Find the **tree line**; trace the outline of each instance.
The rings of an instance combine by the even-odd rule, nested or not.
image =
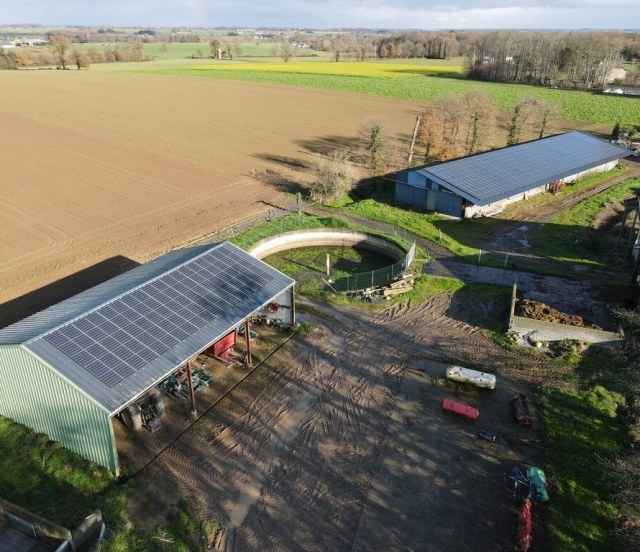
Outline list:
[[[313,199],[323,202],[331,202],[343,196],[351,190],[362,176],[379,183],[385,174],[417,165],[427,165],[489,150],[496,147],[514,145],[527,140],[542,138],[548,133],[549,127],[559,113],[559,109],[555,104],[532,98],[521,98],[511,109],[501,111],[487,95],[477,91],[471,91],[463,95],[453,95],[441,98],[425,106],[417,118],[410,146],[383,120],[376,119],[363,123],[352,146],[338,148],[317,159],[312,168],[314,179],[309,192]]]
[[[482,34],[471,40],[467,46],[470,78],[498,82],[521,83],[545,85],[593,87],[605,85],[610,79],[611,71],[620,65],[622,59],[623,33],[611,32],[551,33],[535,32],[498,32],[489,34]]]

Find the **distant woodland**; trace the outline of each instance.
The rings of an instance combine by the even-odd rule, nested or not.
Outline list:
[[[142,43],[160,43],[162,52],[166,52],[169,44],[178,42],[203,45],[195,47],[193,57],[216,57],[219,48],[223,56],[230,59],[242,57],[241,45],[250,42],[257,44],[272,43],[273,56],[280,56],[313,55],[324,51],[336,62],[410,58],[447,59],[461,56],[467,58],[469,78],[494,82],[519,83],[568,88],[600,89],[609,83],[637,85],[640,80],[640,32],[526,31],[406,31],[400,32],[363,30],[307,31],[280,29],[241,30],[225,29],[118,30],[109,28],[68,29],[42,33],[51,46],[58,40],[58,46],[73,55],[70,61],[80,67],[111,61],[141,61],[149,58],[143,54]],[[61,55],[56,55],[55,51],[0,50],[0,68],[17,68],[27,65],[60,65]],[[88,50],[75,50],[73,44],[88,43],[92,45]],[[60,40],[65,40],[69,46],[60,46]]]

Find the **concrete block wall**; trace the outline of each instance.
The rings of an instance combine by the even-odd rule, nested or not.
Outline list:
[[[535,341],[559,341],[565,339],[584,341],[589,343],[605,345],[614,345],[620,342],[623,338],[623,332],[611,332],[589,328],[585,328],[515,316],[515,306],[516,300],[517,286],[514,282],[513,286],[509,319],[508,331],[521,335],[525,335]]]

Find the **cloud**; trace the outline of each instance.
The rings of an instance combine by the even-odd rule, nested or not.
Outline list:
[[[261,26],[315,28],[338,28],[342,27],[436,29],[489,28],[628,28],[631,22],[640,22],[640,3],[635,0],[559,0],[551,4],[537,0],[519,0],[516,7],[512,1],[498,0],[471,0],[455,2],[406,0],[328,0],[324,2],[304,0],[273,0],[268,3],[244,0],[134,0],[115,0],[97,3],[80,0],[24,0],[20,2],[4,2],[0,12],[0,21],[7,23],[41,23],[45,25],[177,26],[211,27],[220,26]]]

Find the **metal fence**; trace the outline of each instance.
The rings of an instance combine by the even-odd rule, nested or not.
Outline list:
[[[384,286],[389,284],[406,272],[410,266],[415,256],[416,245],[414,242],[406,256],[401,260],[387,267],[367,272],[353,274],[339,279],[333,282],[325,282],[328,289],[341,292],[355,291],[372,287]]]

